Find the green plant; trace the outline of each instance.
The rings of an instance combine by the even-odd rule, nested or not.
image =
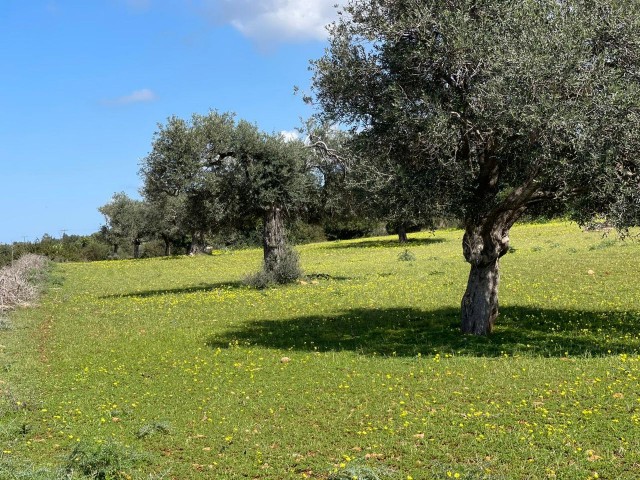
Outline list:
[[[137,431],[136,436],[139,439],[145,438],[149,436],[153,435],[157,433],[166,434],[170,434],[171,427],[168,422],[152,422],[154,423],[145,424]]]
[[[277,261],[273,260],[269,263],[264,263],[260,271],[245,277],[244,283],[252,288],[263,289],[273,285],[280,284],[278,285],[293,283],[302,277],[303,273],[299,264],[299,255],[293,248],[286,246]]]
[[[416,260],[416,255],[407,249],[406,248],[403,252],[398,255],[398,260],[403,261],[412,262]]]
[[[77,471],[96,480],[127,480],[131,477],[128,472],[138,466],[146,460],[145,456],[113,440],[102,442],[90,442],[86,441],[77,443],[67,459],[66,466],[66,471],[72,473]]]
[[[5,331],[10,330],[13,328],[13,324],[10,319],[4,317],[0,317],[0,331]]]

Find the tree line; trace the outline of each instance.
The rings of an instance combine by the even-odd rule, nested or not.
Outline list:
[[[431,220],[420,216],[420,207],[414,213],[400,192],[395,192],[397,200],[393,201],[387,185],[373,186],[352,161],[349,148],[353,135],[311,120],[300,128],[300,139],[294,139],[261,131],[257,126],[230,113],[212,111],[206,114],[194,114],[189,120],[173,116],[159,126],[152,140],[150,153],[142,160],[140,171],[143,183],[141,200],[132,199],[122,193],[115,194],[111,201],[99,209],[106,218],[105,235],[112,245],[114,255],[122,248],[133,248],[133,257],[138,259],[143,241],[156,237],[164,243],[164,255],[170,255],[175,248],[186,247],[190,254],[202,252],[213,237],[219,243],[231,244],[237,236],[249,238],[259,232],[266,271],[276,271],[284,258],[292,255],[288,242],[290,231],[307,229],[306,237],[322,238],[326,232],[338,237],[354,236],[382,223],[397,231],[400,241],[406,241],[406,230],[427,224]]]

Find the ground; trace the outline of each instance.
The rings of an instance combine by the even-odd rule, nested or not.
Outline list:
[[[640,336],[640,285],[637,280],[639,244],[580,230],[575,224],[555,223],[515,226],[511,235],[513,251],[502,259],[501,310],[495,333],[487,339],[459,334],[459,306],[469,269],[461,252],[461,230],[413,234],[408,244],[400,246],[390,237],[299,246],[307,279],[299,284],[260,291],[244,287],[242,277],[260,268],[260,250],[218,251],[209,256],[56,265],[48,291],[37,308],[15,311],[12,329],[0,333],[0,470],[31,479],[62,466],[75,467],[68,455],[77,446],[94,452],[109,444],[125,460],[114,472],[122,478],[293,478],[350,478],[341,474],[360,471],[360,478],[426,479],[431,478],[505,479],[510,478],[637,478],[640,461]]]

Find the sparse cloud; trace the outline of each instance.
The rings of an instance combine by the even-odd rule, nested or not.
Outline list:
[[[296,42],[312,40],[322,40],[327,37],[326,26],[337,17],[335,0],[203,0],[203,4],[212,18],[218,23],[229,23],[245,36],[252,39],[260,46],[269,46],[284,42]]]
[[[297,140],[301,137],[300,136],[299,132],[296,130],[284,130],[280,132],[280,136],[287,142]]]
[[[156,94],[152,90],[144,88],[146,89],[137,90],[127,95],[122,96],[117,98],[106,100],[103,103],[107,105],[118,106],[128,105],[138,103],[142,103],[155,101],[157,98]]]

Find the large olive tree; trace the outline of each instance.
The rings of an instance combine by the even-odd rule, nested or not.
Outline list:
[[[422,196],[431,211],[454,215],[464,220],[463,254],[472,267],[462,303],[462,332],[485,335],[491,331],[498,314],[499,259],[509,251],[509,228],[529,209],[541,202],[550,202],[583,224],[601,217],[622,229],[638,223],[640,207],[640,3],[636,0],[512,0],[350,0],[339,20],[330,27],[330,46],[323,57],[312,63],[314,97],[324,120],[350,125],[357,136],[353,156],[364,162],[383,157],[415,173]]]

